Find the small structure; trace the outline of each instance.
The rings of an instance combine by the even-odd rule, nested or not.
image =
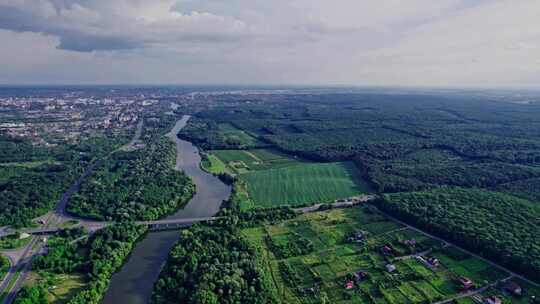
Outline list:
[[[355,273],[354,274],[355,280],[358,282],[364,280],[368,278],[368,273],[363,271],[359,271]]]
[[[351,236],[347,238],[347,241],[353,243],[351,242],[361,243],[365,241],[365,236],[363,232],[361,231],[357,231]]]
[[[501,298],[500,300],[498,297],[494,296],[490,296],[486,298],[485,298],[483,302],[486,304],[502,304]]]
[[[503,289],[515,296],[521,296],[523,292],[522,288],[516,283],[512,281],[509,281],[504,284]]]
[[[385,266],[387,271],[390,273],[392,273],[396,271],[397,269],[395,265],[393,264],[388,264]]]
[[[381,253],[384,255],[393,255],[394,251],[393,247],[389,244],[385,245],[381,248]]]
[[[437,258],[431,257],[430,256],[427,260],[428,265],[433,268],[439,267],[440,266],[440,262]]]
[[[348,290],[353,289],[354,287],[354,282],[352,281],[348,281],[345,285],[345,289]]]
[[[31,235],[25,232],[23,232],[19,235],[19,239],[25,239],[31,236]]]
[[[402,245],[403,244],[407,246],[415,246],[417,243],[418,242],[414,239],[409,239],[411,240],[406,240],[402,241]]]
[[[474,282],[468,278],[464,277],[460,277],[459,280],[460,284],[461,284],[463,289],[467,290],[473,287],[474,287]]]

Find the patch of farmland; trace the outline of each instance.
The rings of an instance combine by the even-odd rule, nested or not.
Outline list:
[[[335,200],[372,192],[367,182],[361,178],[359,173],[353,163],[349,162],[343,162],[341,163],[323,163],[305,164],[276,169],[252,172],[239,176],[246,183],[250,196],[257,206],[264,207],[271,207],[283,205],[299,205],[331,202]]]

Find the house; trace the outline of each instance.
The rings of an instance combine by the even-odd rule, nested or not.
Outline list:
[[[345,289],[348,290],[353,289],[354,287],[354,282],[352,281],[348,281],[345,285]]]
[[[406,240],[402,241],[402,245],[403,244],[407,246],[415,246],[417,243],[418,242],[414,239],[409,239],[411,240]]]
[[[388,272],[391,273],[395,272],[397,269],[395,265],[391,264],[388,264],[385,266]]]
[[[365,241],[365,236],[363,232],[361,231],[357,231],[359,232],[356,232],[351,236],[347,238],[347,241],[350,242],[355,242],[360,243]]]
[[[495,296],[491,296],[486,298],[485,298],[483,302],[486,304],[502,304],[501,298],[500,300],[499,298]]]
[[[473,287],[474,286],[474,282],[468,278],[464,277],[462,277],[458,279],[464,290],[465,289],[469,289]]]
[[[384,245],[381,249],[382,254],[385,255],[392,255],[394,251],[394,250],[391,245]]]
[[[504,284],[503,289],[515,296],[521,296],[523,291],[521,287],[516,283],[511,281],[509,281]]]
[[[357,271],[359,272],[354,273],[354,278],[355,276],[356,281],[361,281],[367,278],[368,277],[368,273],[361,271]]]
[[[427,262],[429,266],[435,268],[440,266],[440,262],[437,258],[431,257],[427,259]]]

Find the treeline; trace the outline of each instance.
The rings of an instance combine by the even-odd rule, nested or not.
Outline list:
[[[171,251],[168,260],[155,285],[152,302],[157,304],[168,303],[195,303],[199,304],[236,303],[276,303],[268,289],[268,285],[257,267],[256,262],[253,258],[254,253],[240,235],[235,222],[231,219],[231,223],[223,221],[212,225],[196,225],[181,232],[179,241]]]
[[[538,236],[540,232],[540,210],[538,206],[528,201],[504,194],[485,190],[448,187],[443,187],[427,191],[392,194],[388,194],[377,204],[381,209],[405,221],[434,233],[481,255],[498,262],[516,271],[524,274],[540,282],[540,240]]]
[[[116,152],[107,159],[100,168],[96,169],[89,179],[82,186],[78,194],[74,195],[70,201],[67,209],[70,213],[84,217],[102,220],[154,220],[176,210],[190,200],[196,188],[189,178],[182,172],[174,170],[176,155],[174,144],[166,138],[161,136],[147,140],[145,148],[131,152]]]
[[[236,303],[275,303],[273,285],[265,272],[260,271],[260,266],[253,257],[255,251],[251,249],[241,235],[240,230],[247,227],[252,227],[265,223],[274,223],[294,218],[298,215],[294,210],[287,207],[265,210],[252,210],[248,212],[239,212],[238,210],[224,209],[218,214],[224,218],[212,223],[195,225],[181,232],[179,240],[170,253],[166,264],[162,271],[153,291],[152,302],[156,304],[171,303],[195,303],[199,304]]]
[[[48,254],[35,258],[32,268],[43,275],[52,274],[67,274],[78,273],[84,275],[88,282],[83,290],[74,295],[68,304],[85,304],[100,303],[102,298],[106,291],[112,274],[121,267],[138,239],[146,232],[146,226],[140,226],[130,222],[116,224],[98,231],[87,240],[73,241],[81,236],[81,231],[69,231],[50,242]],[[41,303],[48,304],[47,294],[49,287],[47,281],[43,280],[30,287],[24,287],[20,290],[14,303],[19,304]]]
[[[330,161],[353,160],[380,192],[415,191],[441,185],[490,188],[513,181],[540,177],[538,167],[540,163],[540,134],[537,127],[540,123],[540,108],[518,105],[452,94],[398,94],[369,92],[365,93],[294,95],[281,95],[277,94],[260,99],[257,95],[222,97],[218,106],[197,113],[180,135],[206,149],[231,148],[219,134],[219,124],[231,124],[251,134],[257,135],[259,140],[273,145],[280,150],[317,161]],[[430,153],[440,154],[442,159],[432,159]],[[416,160],[410,160],[410,154],[420,154]]]

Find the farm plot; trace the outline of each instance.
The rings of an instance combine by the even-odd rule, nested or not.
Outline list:
[[[447,248],[444,244],[425,235],[402,226],[385,217],[371,206],[361,206],[356,208],[333,210],[302,215],[295,219],[276,224],[244,229],[242,233],[257,253],[257,263],[271,280],[276,294],[283,303],[379,303],[383,304],[404,303],[428,303],[448,299],[465,290],[458,280],[466,275],[478,287],[498,281],[508,275],[454,248]],[[428,264],[436,258],[440,258],[440,264]]]
[[[235,174],[241,174],[253,171],[281,168],[302,163],[307,163],[307,161],[286,155],[277,151],[266,149],[258,149],[254,150],[215,150],[210,152],[212,154],[228,166],[231,172]]]
[[[340,199],[371,192],[369,185],[360,176],[354,164],[347,162],[340,163],[323,163],[305,164],[276,169],[267,170],[252,172],[240,176],[240,179],[246,183],[249,194],[253,201],[260,207],[271,207],[283,205],[296,205],[320,203],[325,203]]]
[[[230,124],[226,123],[221,123],[223,124],[219,124],[219,131],[220,135],[224,138],[226,142],[237,145],[237,146],[242,148],[247,147],[251,147],[259,145],[261,143],[255,137],[249,134],[244,131],[237,128]]]

